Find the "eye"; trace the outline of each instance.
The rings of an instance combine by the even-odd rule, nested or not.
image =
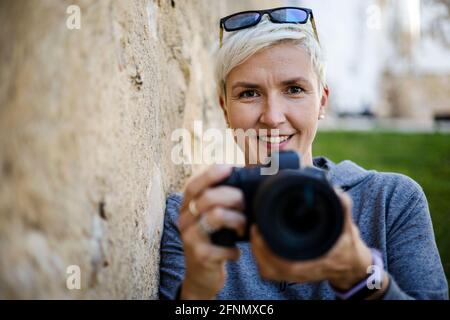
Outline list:
[[[298,86],[291,86],[289,87],[288,88],[287,93],[292,94],[299,94],[305,91],[300,87]]]
[[[239,94],[239,98],[252,98],[257,96],[257,94],[255,90],[247,90]]]

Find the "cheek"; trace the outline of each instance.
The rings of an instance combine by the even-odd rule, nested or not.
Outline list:
[[[245,129],[254,128],[258,122],[260,115],[257,108],[253,108],[247,105],[243,106],[238,106],[231,104],[229,107],[229,118],[230,124],[232,128],[238,128]]]
[[[314,108],[296,108],[298,109],[292,110],[288,116],[288,120],[293,128],[304,133],[307,133],[313,131],[314,133],[317,127],[318,118],[318,114]]]

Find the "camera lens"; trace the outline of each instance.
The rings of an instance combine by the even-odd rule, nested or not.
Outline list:
[[[330,185],[325,181],[306,175],[297,170],[286,170],[265,180],[258,190],[254,200],[254,218],[262,234],[268,245],[274,252],[283,257],[292,260],[303,260],[316,258],[327,252],[334,244],[341,233],[343,224],[343,214],[340,202]]]
[[[321,199],[314,199],[315,196],[314,191],[314,186],[310,185],[305,185],[299,190],[298,188],[289,190],[281,197],[279,205],[277,206],[275,214],[280,227],[284,229],[289,233],[308,232],[313,232],[316,227],[318,226],[323,215],[323,207]]]

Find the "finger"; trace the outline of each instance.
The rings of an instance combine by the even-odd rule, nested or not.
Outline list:
[[[353,202],[350,196],[339,188],[334,188],[337,194],[341,203],[344,215],[344,223],[343,230],[340,236],[337,240],[333,247],[327,252],[325,258],[331,261],[341,252],[341,248],[348,246],[349,241],[354,241],[351,239],[359,238],[359,230],[353,221],[352,209],[353,207]]]
[[[252,226],[251,232],[252,238],[252,247],[257,261],[259,261],[261,275],[267,279],[291,281],[299,282],[312,281],[321,278],[318,274],[320,271],[320,259],[309,260],[298,262],[286,260],[281,257],[279,257],[270,250],[256,227],[257,226]]]
[[[280,280],[276,279],[276,273],[273,267],[273,263],[271,262],[270,253],[266,254],[261,242],[256,231],[256,226],[251,226],[251,241],[252,251],[255,257],[257,264],[258,271],[261,277],[266,280]]]
[[[187,185],[185,189],[183,202],[180,209],[180,217],[178,223],[178,227],[181,231],[185,230],[188,226],[192,225],[199,218],[194,216],[190,213],[189,204],[195,197],[202,193],[204,189],[208,187],[221,181],[231,173],[232,167],[224,165],[213,165],[204,172],[190,179],[190,181]],[[197,210],[201,212],[198,207],[196,201]]]
[[[235,230],[238,234],[238,235],[243,236],[245,232],[246,221],[246,217],[240,212],[224,208],[217,207],[203,214],[202,219],[207,219],[206,223],[209,224],[212,229],[217,230],[223,228],[227,228]],[[211,243],[209,235],[204,231],[200,225],[200,219],[197,222],[189,227],[183,232],[181,234],[183,241],[189,243],[194,242],[204,242]],[[217,246],[221,248],[223,246]]]
[[[343,209],[344,215],[344,228],[350,228],[353,223],[352,211],[353,207],[353,202],[350,196],[341,189],[339,187],[335,187],[335,189],[336,193],[340,200]]]
[[[351,198],[347,193],[343,193],[341,196],[341,202],[342,202],[345,214],[345,228],[350,231],[353,235],[353,237],[359,238],[360,237],[360,233],[359,229],[353,220],[352,209],[353,211],[353,202]]]
[[[184,198],[188,201],[196,197],[205,189],[218,183],[227,177],[231,173],[232,167],[228,165],[212,165],[203,172],[189,179],[184,192]]]
[[[210,188],[205,191],[195,200],[197,210],[202,215],[209,211],[214,211],[216,216],[220,216],[223,212],[219,209],[215,212],[213,208],[229,208],[242,211],[244,207],[244,200],[242,191],[236,188],[227,186],[221,186],[214,188]],[[182,231],[199,220],[199,217],[194,216],[188,212],[189,208],[186,210],[181,212],[178,224],[179,231]],[[211,222],[215,223],[215,220]]]
[[[237,235],[243,236],[245,232],[246,221],[246,217],[240,212],[224,208],[216,207],[211,210],[205,213],[205,217],[207,220],[207,222],[213,229],[218,230],[223,228],[227,228],[235,230],[239,234]]]
[[[254,244],[257,249],[263,252],[263,254],[267,256],[267,258],[277,263],[281,263],[285,261],[281,261],[282,258],[276,255],[269,247],[265,241],[262,235],[258,229],[256,225],[252,225],[251,228],[251,237],[252,245]]]
[[[210,188],[201,193],[196,200],[196,206],[199,212],[204,212],[209,210],[216,206],[224,207],[229,208],[236,209],[241,212],[244,208],[244,201],[243,194],[241,190],[233,187],[225,186],[218,186],[220,187]]]
[[[240,252],[237,247],[227,248],[212,245],[208,243],[202,242],[198,242],[193,251],[195,257],[197,261],[205,265],[209,265],[213,264],[221,263],[229,260],[234,261],[239,258]]]
[[[275,280],[283,280],[277,276],[280,272],[277,270],[282,270],[286,271],[287,265],[280,261],[267,246],[257,228],[254,224],[251,228],[251,236],[252,252],[254,253],[261,274],[263,278]]]
[[[274,256],[272,252],[268,249],[259,231],[256,226],[257,225],[252,225],[251,228],[250,232],[251,236],[250,241],[251,239],[252,248],[254,248],[255,255],[257,253],[265,257],[265,259],[272,261],[274,260]]]

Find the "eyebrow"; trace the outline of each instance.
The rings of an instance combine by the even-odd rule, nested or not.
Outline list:
[[[309,85],[309,86],[311,85],[310,81],[303,77],[298,77],[296,78],[295,78],[283,81],[282,82],[283,85],[287,85],[299,83],[303,83]]]
[[[259,88],[259,85],[251,83],[245,82],[238,82],[234,84],[231,89],[233,91],[235,89],[239,87],[252,88]]]
[[[299,83],[303,83],[309,86],[311,86],[311,83],[306,78],[302,77],[298,77],[286,80],[285,80],[280,83],[283,85],[290,85]],[[250,88],[257,88],[261,87],[257,84],[248,82],[238,82],[234,84],[231,89],[232,91],[237,88],[239,87]]]

